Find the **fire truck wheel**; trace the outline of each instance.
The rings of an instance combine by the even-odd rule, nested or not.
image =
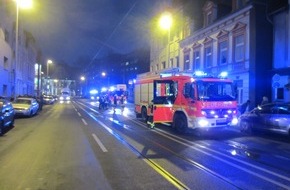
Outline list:
[[[184,114],[180,113],[178,113],[174,116],[173,127],[176,131],[180,133],[184,133],[186,132],[188,128],[187,123],[187,119]]]
[[[145,107],[143,107],[141,111],[142,120],[146,122],[147,122],[148,118],[147,111]]]

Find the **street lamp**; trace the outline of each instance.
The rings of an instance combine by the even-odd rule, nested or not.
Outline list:
[[[103,78],[107,77],[107,85],[109,88],[110,82],[110,80],[109,75],[108,77],[106,72],[103,72],[101,73],[102,77],[105,77]]]
[[[167,50],[168,66],[169,68],[170,56],[170,31],[172,24],[172,17],[171,13],[167,12],[164,12],[161,16],[159,22],[160,27],[163,29],[168,31],[168,43],[167,48],[168,48]]]
[[[46,84],[47,94],[49,94],[50,88],[49,73],[49,64],[50,64],[54,63],[50,60],[47,60],[47,66],[46,64],[47,70],[46,74],[47,74],[46,80]]]
[[[32,0],[14,0],[16,3],[16,18],[15,35],[15,60],[14,77],[14,98],[16,98],[17,80],[17,76],[18,58],[18,44],[19,26],[19,8],[28,9],[32,7]]]
[[[87,82],[85,76],[81,76],[80,79],[82,83],[81,82],[80,86],[81,88],[80,92],[81,94],[79,95],[84,96],[82,95],[85,94],[86,94],[87,88],[86,90],[87,86]],[[85,85],[85,88],[83,89],[83,86]],[[84,93],[83,93],[83,91],[84,89]],[[85,84],[83,84],[84,83],[85,81]]]

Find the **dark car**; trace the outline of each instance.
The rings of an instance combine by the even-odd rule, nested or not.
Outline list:
[[[14,123],[15,114],[14,109],[12,105],[9,101],[4,99],[0,99],[0,135],[3,135],[6,127],[13,127]]]
[[[262,106],[260,106],[247,113],[243,114],[239,119],[239,123],[241,131],[247,132],[250,133],[254,130],[261,130],[268,131],[281,134],[290,135],[290,103],[270,103]]]

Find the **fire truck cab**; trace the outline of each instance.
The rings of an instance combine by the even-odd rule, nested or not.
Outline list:
[[[179,132],[185,132],[188,128],[197,129],[207,129],[219,127],[224,127],[237,124],[237,104],[235,96],[235,92],[232,80],[222,77],[213,77],[201,72],[189,73],[174,71],[164,71],[156,74],[148,73],[138,75],[135,86],[135,108],[136,116],[143,118],[146,122],[148,121],[152,124],[161,123],[165,123],[169,124]]]

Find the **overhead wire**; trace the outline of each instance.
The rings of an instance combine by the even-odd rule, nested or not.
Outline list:
[[[106,43],[107,45],[109,41],[113,36],[117,30],[126,19],[135,7],[138,1],[139,0],[136,0],[130,8],[123,17],[120,21],[114,28],[113,30],[106,40],[105,43],[101,43],[101,47],[98,50],[85,69],[86,70],[93,62],[99,55],[100,53],[103,49],[105,45],[107,46]]]

